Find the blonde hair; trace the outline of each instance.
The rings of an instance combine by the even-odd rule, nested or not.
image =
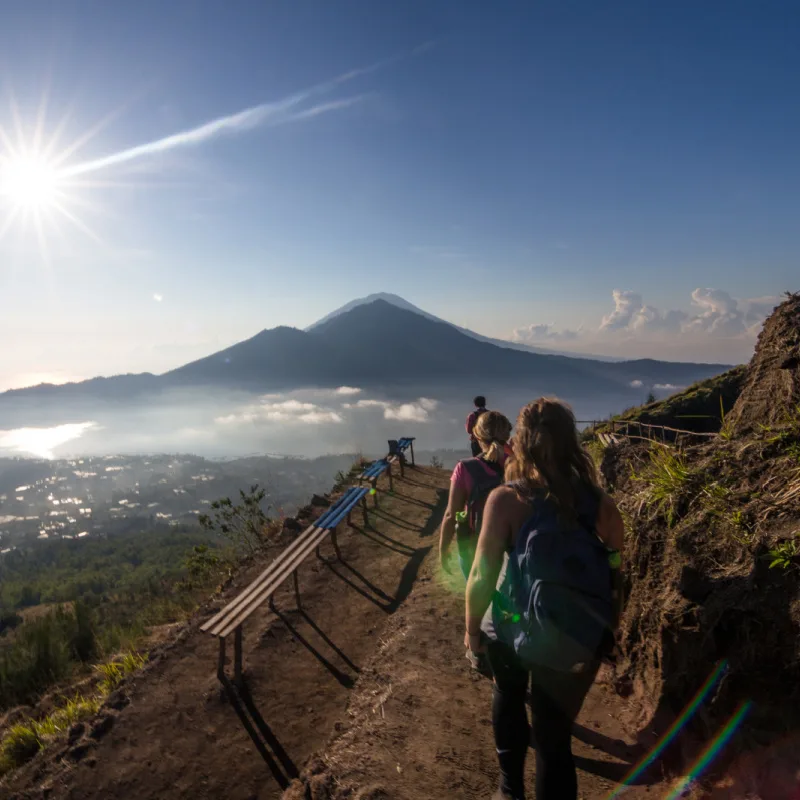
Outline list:
[[[569,406],[555,399],[543,397],[523,407],[518,417],[513,445],[513,456],[507,463],[505,471],[506,480],[519,482],[522,489],[544,488],[559,507],[560,512],[566,519],[575,520],[577,499],[576,480],[594,491],[600,492],[594,462],[580,444],[574,415]]]
[[[479,416],[473,429],[473,435],[481,444],[483,451],[483,458],[487,461],[500,464],[503,460],[504,454],[504,445],[508,442],[512,427],[510,421],[502,414],[496,411],[487,411]]]

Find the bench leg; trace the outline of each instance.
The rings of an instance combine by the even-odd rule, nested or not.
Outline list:
[[[293,582],[297,608],[301,610],[301,600],[299,584],[298,573],[296,569],[292,574],[293,576]]]
[[[403,454],[399,452],[398,457],[398,463],[400,467],[400,471],[401,477],[402,479],[404,476],[404,464],[405,460]]]
[[[411,460],[412,466],[415,466],[415,464],[414,447],[413,442],[410,443]]]
[[[363,522],[365,526],[368,524],[368,513],[367,506],[366,497],[361,498],[361,503],[363,518]]]
[[[225,671],[226,647],[226,641],[224,637],[219,637],[219,651],[217,675],[218,679],[224,684],[226,680]]]
[[[241,624],[235,629],[234,648],[234,683],[237,689],[242,689],[243,685],[242,672],[242,626]]]
[[[391,463],[387,468],[389,487],[390,492],[393,492],[393,477]]]
[[[331,540],[335,553],[337,559],[341,562],[342,558],[338,543],[337,533],[337,529],[333,529],[331,532]]]

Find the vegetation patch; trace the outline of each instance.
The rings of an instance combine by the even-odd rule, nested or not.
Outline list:
[[[79,693],[65,700],[56,710],[40,719],[32,719],[12,725],[0,742],[0,776],[27,763],[52,740],[66,732],[76,723],[94,716],[98,713],[106,697],[115,690],[126,676],[134,674],[146,664],[148,655],[130,651],[119,660],[100,664],[95,667],[99,679],[94,693],[87,697]]]

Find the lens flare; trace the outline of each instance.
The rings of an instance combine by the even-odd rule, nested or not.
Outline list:
[[[611,800],[619,796],[650,767],[691,718],[715,685],[728,668],[728,661],[722,660],[685,708],[654,746],[625,776],[618,786],[608,795],[607,800]]]
[[[692,764],[687,773],[678,783],[671,793],[667,796],[666,800],[678,800],[690,786],[708,767],[724,748],[742,722],[752,706],[752,702],[744,702],[734,713]]]

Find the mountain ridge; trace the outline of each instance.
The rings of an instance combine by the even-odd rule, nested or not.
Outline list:
[[[433,321],[442,322],[449,325],[460,332],[478,341],[486,342],[498,346],[521,351],[547,355],[562,355],[567,357],[586,358],[599,361],[616,362],[624,361],[625,359],[603,355],[574,353],[574,352],[549,349],[503,339],[499,339],[486,336],[443,319],[427,312],[396,294],[381,292],[368,295],[351,301],[336,309],[303,330],[311,331],[339,316],[352,310],[359,306],[380,300],[420,315]]]
[[[285,326],[266,329],[243,341],[159,375],[144,373],[102,377],[61,385],[46,384],[8,391],[0,396],[52,398],[77,396],[124,397],[151,391],[200,386],[254,390],[283,390],[350,385],[369,387],[415,385],[470,384],[479,373],[482,383],[539,387],[542,391],[569,395],[581,390],[616,391],[663,383],[685,385],[727,370],[729,365],[658,361],[652,358],[608,363],[584,357],[539,353],[499,345],[461,332],[458,327],[430,315],[418,313],[378,298],[326,319],[306,330]]]

